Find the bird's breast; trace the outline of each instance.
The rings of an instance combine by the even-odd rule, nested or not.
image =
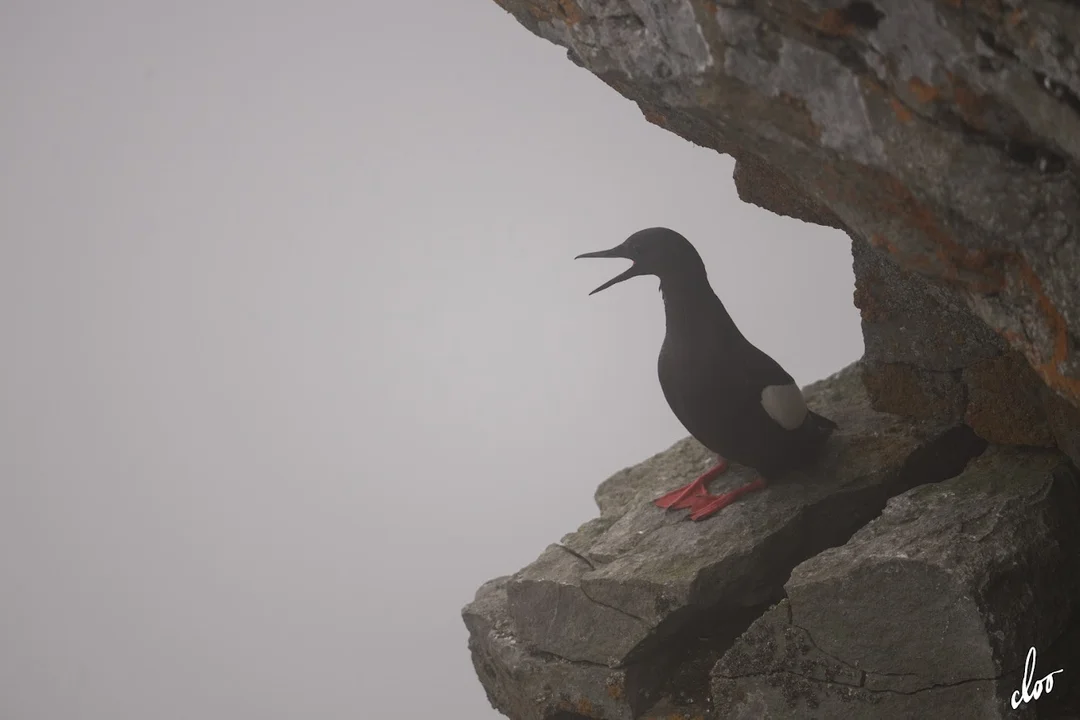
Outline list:
[[[661,387],[671,409],[690,433],[700,438],[701,434],[711,434],[724,429],[738,421],[738,408],[748,400],[744,387],[737,380],[739,374],[727,372],[722,363],[715,362],[715,356],[708,353],[694,352],[693,348],[681,347],[676,343],[664,342],[658,361],[658,373]]]

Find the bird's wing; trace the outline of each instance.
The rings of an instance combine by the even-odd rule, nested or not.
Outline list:
[[[790,431],[799,429],[804,423],[808,415],[808,409],[801,391],[790,374],[768,355],[751,344],[747,342],[744,359],[748,390],[757,394],[762,408],[772,421],[784,429]]]
[[[759,387],[776,386],[782,386],[794,384],[794,380],[791,375],[780,366],[775,360],[752,344],[747,340],[743,354],[746,374],[749,382]]]

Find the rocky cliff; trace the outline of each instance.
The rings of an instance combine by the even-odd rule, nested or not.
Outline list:
[[[850,234],[866,351],[860,363],[806,389],[809,404],[841,424],[825,456],[800,480],[745,499],[706,523],[689,523],[648,503],[653,497],[692,478],[709,464],[708,452],[690,439],[606,480],[596,492],[600,516],[568,535],[515,575],[487,582],[464,612],[476,669],[493,705],[514,719],[1080,717],[1080,645],[1080,531],[1075,522],[1080,496],[1080,182],[1080,6],[1073,0],[996,1],[642,0],[496,0],[529,30],[566,48],[570,58],[640,105],[646,119],[705,147],[736,156],[735,185],[743,199],[782,214],[841,229]],[[1036,678],[1065,667],[1052,693],[1012,709],[1031,646],[1039,648]],[[734,486],[749,472],[735,467],[722,482]]]

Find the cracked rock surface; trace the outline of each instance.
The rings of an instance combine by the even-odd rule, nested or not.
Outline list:
[[[545,550],[537,560],[514,575],[485,585],[464,612],[475,666],[494,706],[514,718],[638,718],[659,705],[688,713],[708,712],[707,675],[711,666],[753,620],[784,595],[784,583],[795,566],[822,551],[845,543],[857,530],[879,514],[889,498],[917,486],[956,476],[987,444],[963,424],[913,420],[872,410],[855,365],[805,390],[809,405],[841,425],[815,468],[745,498],[704,523],[689,522],[683,512],[667,512],[650,504],[653,498],[693,478],[711,463],[711,455],[691,438],[609,479],[596,492],[601,515]],[[747,482],[751,472],[735,466],[713,483],[713,491]]]
[[[938,484],[921,486],[891,499],[880,517],[855,534],[847,544],[821,553],[795,568],[785,586],[787,598],[764,614],[730,648],[712,670],[713,702],[719,717],[780,718],[1046,717],[1033,702],[1014,712],[1008,697],[1019,688],[1028,647],[1050,648],[1065,632],[1080,583],[1074,567],[1080,548],[1080,529],[1073,520],[1080,497],[1077,473],[1065,457],[1054,451],[993,447],[972,462],[959,476]],[[1043,665],[1035,678],[1062,666]]]

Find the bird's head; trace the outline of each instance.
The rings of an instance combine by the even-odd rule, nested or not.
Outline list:
[[[705,268],[699,254],[690,242],[680,234],[667,228],[658,227],[641,230],[631,235],[621,244],[608,250],[585,253],[574,258],[623,258],[633,260],[633,266],[592,291],[590,295],[635,276],[652,275],[659,277],[662,284],[666,281],[678,282],[682,280],[690,281],[705,278]]]

